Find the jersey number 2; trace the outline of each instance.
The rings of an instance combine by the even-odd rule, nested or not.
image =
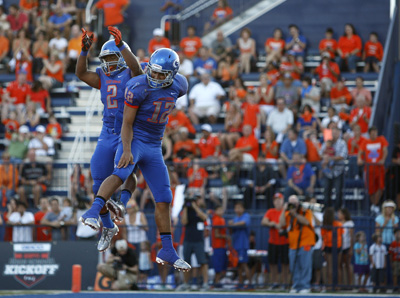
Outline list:
[[[157,101],[152,104],[155,105],[155,109],[151,118],[148,118],[147,121],[154,123],[162,124],[166,122],[169,114],[172,110],[174,106],[174,102],[167,102]],[[159,116],[161,109],[164,104],[165,106],[166,111],[163,112],[159,118]]]
[[[111,94],[108,94],[106,99],[107,103],[107,108],[109,109],[113,109],[118,108],[118,101],[117,99],[113,99],[116,97],[117,93],[117,86],[115,85],[108,85],[107,88],[107,92],[111,92]]]

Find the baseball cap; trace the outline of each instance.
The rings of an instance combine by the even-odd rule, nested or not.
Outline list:
[[[188,133],[189,132],[187,127],[184,127],[184,126],[180,128],[179,131],[181,133]]]
[[[201,130],[204,131],[206,131],[211,133],[212,132],[212,128],[210,124],[204,124],[201,126]]]
[[[45,133],[46,131],[45,127],[41,125],[37,126],[35,131],[41,133]]]
[[[275,193],[273,197],[273,199],[279,198],[282,199],[284,198],[283,194],[278,192],[279,193]]]
[[[19,133],[29,133],[29,129],[28,126],[24,125],[22,125],[19,129]]]
[[[153,30],[153,36],[164,36],[164,33],[162,29],[161,28],[157,28]]]
[[[284,78],[288,78],[292,79],[292,75],[288,72],[287,72],[284,74]]]
[[[323,52],[321,56],[323,57],[321,58],[330,58],[330,56],[329,52]]]
[[[118,239],[115,243],[115,248],[118,250],[126,250],[128,247],[127,241],[123,239],[119,240]]]

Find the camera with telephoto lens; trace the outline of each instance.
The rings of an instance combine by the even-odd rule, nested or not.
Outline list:
[[[187,207],[192,207],[192,204],[195,200],[196,202],[197,197],[187,197],[186,199],[185,197],[184,206]]]
[[[114,270],[118,271],[122,269],[123,267],[123,263],[121,261],[115,260],[114,262],[113,260],[112,266]]]
[[[302,202],[301,205],[302,208],[306,210],[310,210],[314,212],[323,212],[325,206],[322,204],[316,203]]]

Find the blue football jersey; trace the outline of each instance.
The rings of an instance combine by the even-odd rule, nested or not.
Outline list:
[[[133,131],[134,137],[148,142],[157,142],[159,143],[163,136],[166,125],[168,122],[168,116],[175,106],[176,100],[187,93],[188,85],[186,78],[179,74],[176,75],[171,86],[164,88],[152,88],[148,85],[147,76],[144,74],[129,80],[126,86],[125,97],[125,105],[138,109],[133,127]]]
[[[101,82],[100,88],[101,96],[101,100],[104,106],[103,115],[103,124],[110,128],[114,128],[116,115],[118,111],[123,114],[124,104],[124,95],[126,83],[132,78],[131,69],[127,68],[118,73],[111,76],[105,75],[101,68],[97,68],[95,72],[99,75]]]

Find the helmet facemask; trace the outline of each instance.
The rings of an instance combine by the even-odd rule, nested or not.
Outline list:
[[[167,87],[171,85],[173,81],[173,72],[170,70],[163,70],[161,69],[163,68],[156,64],[151,64],[149,63],[146,69],[146,74],[148,79],[148,83],[150,87],[155,88],[162,88]],[[152,75],[153,72],[164,74],[165,74],[165,78],[161,80],[153,78]]]
[[[121,53],[119,52],[112,52],[108,51],[104,53],[100,53],[99,60],[100,58],[101,63],[100,67],[107,76],[110,76],[121,71],[123,69],[127,67],[126,64],[125,60],[123,58]],[[114,56],[118,58],[113,61],[107,61],[105,58],[109,56]]]

